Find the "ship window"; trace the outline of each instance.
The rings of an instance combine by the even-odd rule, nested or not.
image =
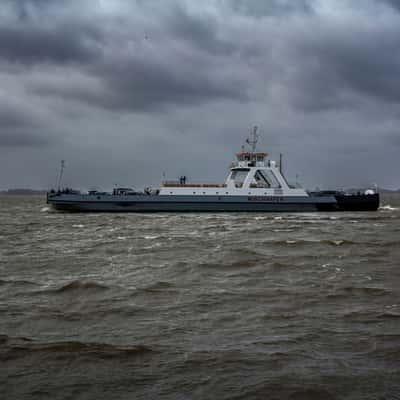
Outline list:
[[[281,183],[280,185],[278,178],[277,180],[276,174],[272,171],[266,171],[267,174],[269,174],[270,178],[272,182],[272,183],[271,187],[276,188],[281,188]]]
[[[254,178],[252,184],[259,188],[267,188],[271,187],[271,181],[264,175],[262,170],[257,170],[255,174],[254,173]]]
[[[266,183],[264,187],[273,188],[281,188],[281,186],[278,180],[273,172],[269,170],[258,170],[255,175],[255,179],[257,184],[259,184],[259,182],[264,183]],[[256,180],[259,179],[260,181]]]
[[[228,194],[228,192],[225,193]]]
[[[193,194],[196,194],[196,192],[193,192]]]
[[[235,187],[240,188],[242,187],[245,180],[249,172],[249,169],[245,168],[246,169],[236,169],[233,171],[232,172],[231,176],[231,180],[233,180],[235,185]]]

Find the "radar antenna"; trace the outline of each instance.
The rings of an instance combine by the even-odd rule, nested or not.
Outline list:
[[[257,133],[258,127],[259,126],[254,126],[253,130],[250,135],[250,138],[246,139],[246,143],[251,147],[251,151],[253,154],[256,150],[257,143],[259,138],[259,134]]]
[[[62,179],[65,166],[65,160],[61,160],[60,172],[59,174],[58,183],[57,188],[58,186],[58,191],[60,191],[60,187]]]

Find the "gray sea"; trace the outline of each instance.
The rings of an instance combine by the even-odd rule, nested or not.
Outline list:
[[[384,196],[379,212],[353,213],[259,214],[245,213],[219,214],[67,214],[50,211],[42,196],[0,196],[0,398],[5,399],[319,399],[400,399],[400,196]]]

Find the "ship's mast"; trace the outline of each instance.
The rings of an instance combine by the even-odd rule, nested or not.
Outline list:
[[[257,133],[258,127],[259,126],[254,126],[253,130],[251,133],[249,138],[247,140],[246,138],[246,143],[250,146],[252,154],[253,153],[255,153],[257,144],[259,138],[259,134]]]
[[[60,187],[61,183],[64,170],[65,166],[65,160],[61,160],[61,163],[59,176],[58,183],[57,188],[58,186],[58,191],[60,191]]]

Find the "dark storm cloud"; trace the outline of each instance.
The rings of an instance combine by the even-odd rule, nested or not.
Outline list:
[[[356,107],[369,98],[379,102],[400,103],[400,82],[398,73],[400,69],[400,26],[388,28],[380,27],[363,28],[332,24],[318,35],[296,38],[293,48],[297,64],[289,76],[289,82],[292,87],[292,103],[298,108],[310,111],[318,111]]]
[[[30,63],[28,64],[43,62],[54,63],[77,62],[87,62],[93,59],[99,55],[99,49],[98,36],[95,31],[87,27],[75,24],[72,20],[71,22],[62,26],[37,26],[30,24],[20,26],[16,25],[10,26],[0,26],[0,60],[7,61],[13,63]]]
[[[3,7],[3,15],[0,14],[0,61],[9,63],[30,65],[38,63],[88,62],[100,54],[101,40],[101,29],[80,16],[75,17],[67,13],[65,8],[66,4],[60,1],[38,0],[5,0]]]
[[[47,7],[56,5],[58,6],[62,4],[63,0],[3,0],[2,2],[3,6],[9,6],[13,11],[15,16],[21,21],[25,21],[31,19],[34,14],[38,12],[41,12],[47,8]]]
[[[44,80],[30,85],[30,89],[41,95],[61,97],[112,110],[155,111],[166,106],[180,104],[184,105],[197,104],[214,99],[233,99],[244,102],[248,97],[248,78],[233,68],[229,70],[223,68],[231,61],[224,59],[238,47],[232,41],[218,36],[220,28],[215,18],[208,16],[202,18],[189,14],[184,7],[174,6],[164,15],[160,17],[158,31],[139,34],[134,30],[129,35],[121,35],[116,27],[117,21],[111,19],[110,24],[112,28],[107,36],[103,31],[102,52],[96,52],[100,48],[99,41],[87,39],[100,38],[100,34],[90,36],[80,29],[75,30],[69,37],[63,26],[58,26],[56,34],[49,40],[55,47],[53,52],[50,45],[46,46],[39,51],[33,50],[41,46],[40,33],[36,33],[38,39],[29,51],[24,51],[21,44],[21,53],[12,46],[10,52],[17,52],[21,60],[35,58],[60,63],[71,60],[82,63],[80,68],[83,74],[99,79],[96,87],[75,86],[69,84],[57,86]],[[71,38],[63,43],[64,36]],[[12,42],[7,38],[6,43]],[[95,32],[94,28],[89,33]]]
[[[35,83],[30,85],[31,92],[43,96],[56,97],[84,103],[93,107],[99,107],[114,111],[126,111],[155,112],[173,105],[195,105],[213,99],[236,99],[242,101],[247,100],[246,88],[243,82],[231,79],[225,83],[218,82],[216,78],[210,77],[200,71],[186,71],[181,65],[179,69],[158,67],[150,62],[140,63],[136,60],[132,64],[128,59],[125,64],[120,64],[118,68],[105,66],[92,74],[98,74],[99,79],[97,85],[71,87],[66,81],[64,85],[53,86],[47,82]]]
[[[157,65],[148,60],[128,59],[117,67],[113,66],[106,66],[98,72],[103,79],[108,96],[102,97],[97,99],[98,104],[108,108],[154,111],[165,105],[180,104],[198,104],[213,99],[224,98],[242,100],[246,100],[246,85],[238,79],[228,78],[217,74],[213,75],[208,72],[194,68],[190,63],[166,65]]]
[[[15,12],[25,16],[21,24],[14,24],[12,18],[0,28],[0,56],[4,61],[18,63],[46,63],[64,64],[68,62],[80,63],[81,73],[98,78],[97,88],[71,85],[57,87],[44,81],[30,85],[38,94],[59,96],[110,109],[155,110],[169,104],[198,104],[211,99],[235,99],[241,101],[248,99],[252,76],[245,76],[246,59],[235,58],[235,54],[255,54],[254,65],[265,66],[265,57],[272,57],[262,47],[276,47],[285,39],[288,52],[275,62],[277,69],[257,72],[266,75],[286,87],[293,105],[301,109],[314,111],[348,107],[354,99],[353,94],[365,94],[388,101],[398,101],[400,94],[397,72],[399,68],[398,48],[400,43],[399,29],[365,30],[349,27],[348,31],[327,21],[327,26],[316,26],[320,33],[316,35],[312,32],[313,22],[309,21],[310,28],[297,33],[295,27],[286,27],[293,36],[285,38],[281,32],[273,32],[271,37],[254,37],[252,46],[238,42],[238,35],[230,37],[228,28],[234,25],[233,19],[224,25],[216,14],[208,13],[189,13],[187,6],[172,2],[167,12],[155,14],[157,29],[149,32],[132,29],[128,17],[110,17],[106,25],[112,28],[105,31],[101,23],[78,22],[65,12],[65,3],[60,2],[19,0],[13,3]],[[305,0],[296,2],[281,0],[265,2],[255,0],[249,1],[227,0],[224,4],[234,12],[244,15],[285,15],[312,11],[314,2]],[[33,16],[39,14],[45,22],[48,7],[59,10],[60,17],[55,24],[38,22]],[[123,36],[118,29],[121,21],[125,21]],[[242,39],[248,40],[248,32]]]
[[[400,0],[384,0],[382,1],[386,3],[395,9],[399,11],[400,11]],[[376,0],[378,1],[380,0]]]
[[[221,27],[220,22],[215,15],[206,14],[201,16],[197,15],[191,15],[185,7],[176,5],[171,8],[165,21],[166,29],[170,35],[184,42],[187,42],[197,50],[201,50],[214,55],[220,55],[228,56],[234,52],[238,47],[230,38],[222,36]]]
[[[193,14],[183,4],[171,3],[167,12],[155,14],[157,29],[132,29],[127,18],[109,17],[107,31],[99,24],[80,24],[64,19],[62,24],[40,27],[30,24],[17,27],[4,27],[0,29],[0,52],[6,60],[32,63],[45,61],[61,64],[67,62],[81,63],[81,71],[98,79],[97,87],[53,86],[43,81],[31,87],[39,94],[67,98],[110,110],[157,111],[170,105],[200,104],[209,100],[228,99],[246,102],[257,75],[266,77],[267,81],[281,82],[288,92],[289,101],[294,107],[308,111],[350,108],[359,102],[358,96],[368,96],[394,102],[399,101],[400,87],[397,77],[399,62],[400,29],[346,27],[327,21],[326,26],[316,25],[309,19],[309,27],[297,32],[298,26],[287,27],[288,36],[279,31],[272,31],[271,36],[249,38],[247,31],[240,42],[240,27],[228,19],[224,26],[214,13]],[[225,3],[235,12],[247,15],[286,15],[296,13],[311,13],[314,1],[241,2],[232,0]],[[283,40],[287,50],[279,59],[273,61],[275,68],[262,71],[267,57],[273,57],[266,48],[278,48]],[[252,69],[258,69],[253,77],[246,70],[251,60],[244,59],[248,55],[252,56]],[[124,34],[120,34],[118,26],[124,20]],[[264,91],[269,92],[269,82]],[[23,1],[25,9],[29,2]]]
[[[267,1],[253,0],[227,0],[227,3],[235,10],[240,13],[254,17],[275,16],[282,16],[294,13],[309,13],[313,11],[313,0],[271,0]]]

